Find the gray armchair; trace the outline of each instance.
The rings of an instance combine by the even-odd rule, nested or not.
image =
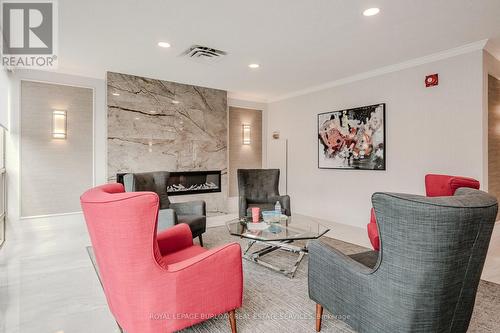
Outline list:
[[[178,203],[171,203],[168,197],[167,190],[167,181],[169,177],[169,172],[161,171],[157,172],[137,173],[130,173],[123,176],[123,180],[126,192],[143,191],[150,191],[158,194],[160,201],[160,208],[158,216],[158,231],[166,229],[180,223],[184,223],[188,224],[191,230],[193,238],[199,237],[200,246],[203,246],[202,234],[206,231],[206,206],[204,201],[194,201]]]
[[[369,252],[348,257],[319,241],[312,241],[309,247],[309,297],[317,303],[316,330],[320,330],[323,307],[342,318],[358,332],[448,332],[459,333],[467,331],[473,308],[477,289],[494,224],[498,206],[495,198],[482,191],[460,187],[452,197],[425,197],[404,194],[376,193],[371,197],[376,214],[381,244],[380,254]]]
[[[237,173],[239,193],[239,214],[240,218],[248,215],[247,209],[254,207],[258,207],[262,210],[274,210],[274,206],[278,200],[281,205],[283,213],[289,216],[291,215],[290,198],[288,195],[279,196],[279,181],[280,169],[238,169]]]

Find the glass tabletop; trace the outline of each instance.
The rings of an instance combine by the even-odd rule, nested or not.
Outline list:
[[[262,221],[258,223],[253,223],[249,218],[241,219],[237,219],[227,222],[226,225],[231,235],[238,236],[245,238],[264,241],[275,241],[298,240],[316,239],[322,236],[331,229],[323,225],[313,218],[302,216],[292,216],[279,222],[269,224]]]

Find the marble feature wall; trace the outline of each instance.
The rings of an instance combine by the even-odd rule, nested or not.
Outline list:
[[[227,92],[219,90],[117,73],[107,72],[108,125],[108,181],[115,181],[117,172],[180,171],[211,170],[222,170],[222,192],[171,197],[171,201],[187,201],[201,199],[206,201],[208,212],[226,212],[227,189]]]

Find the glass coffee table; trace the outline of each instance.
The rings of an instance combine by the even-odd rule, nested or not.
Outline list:
[[[231,235],[238,236],[249,240],[248,245],[242,254],[244,258],[293,278],[304,256],[308,252],[307,247],[307,242],[303,245],[295,245],[293,241],[318,239],[330,230],[313,218],[302,216],[292,216],[278,222],[268,224],[264,222],[256,223],[252,223],[250,219],[237,219],[227,222],[226,225]],[[288,268],[281,268],[262,260],[261,257],[277,250],[281,250],[291,252],[298,255],[297,259],[292,267]],[[256,244],[264,245],[264,248],[251,252],[250,249]]]

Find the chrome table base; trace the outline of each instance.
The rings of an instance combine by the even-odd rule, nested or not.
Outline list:
[[[297,269],[299,266],[305,254],[307,254],[307,246],[301,247],[290,244],[294,241],[289,240],[285,241],[271,241],[249,240],[248,245],[243,254],[243,258],[268,268],[274,270],[291,278],[293,278]],[[282,250],[299,254],[297,259],[291,268],[281,268],[262,260],[261,257],[272,252],[278,250]],[[259,250],[252,252],[249,251],[255,243],[265,245],[265,247]]]

